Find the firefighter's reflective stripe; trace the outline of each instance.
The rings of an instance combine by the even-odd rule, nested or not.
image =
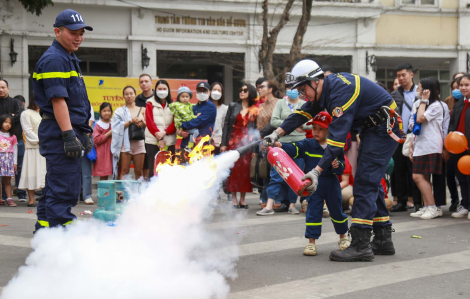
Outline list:
[[[49,227],[49,222],[47,221],[42,220],[38,220],[38,223],[43,227]]]
[[[354,75],[355,79],[355,91],[352,97],[342,106],[343,112],[347,110],[355,101],[358,97],[360,92],[360,78],[358,75]]]
[[[352,223],[359,224],[369,225],[371,226],[373,225],[373,221],[371,220],[355,218],[353,218],[352,221]]]
[[[306,223],[306,226],[321,226],[322,225],[321,221],[320,223]]]
[[[384,216],[386,217],[375,217],[373,218],[373,222],[386,222],[390,220],[390,217],[388,216]]]
[[[295,143],[291,143],[295,146],[296,150],[296,155],[292,158],[294,159],[298,157],[299,153],[299,149],[296,145]]]
[[[308,113],[304,111],[301,111],[297,110],[293,113],[297,113],[305,117],[309,120],[312,119],[312,116]]]
[[[74,221],[70,221],[66,222],[63,224],[64,226],[67,225],[74,223],[72,222]]]
[[[347,219],[349,218],[345,218],[344,220],[336,220],[331,217],[330,218],[331,220],[336,223],[344,223],[349,220]]]
[[[45,79],[60,78],[66,79],[72,77],[80,77],[80,75],[75,71],[71,71],[69,72],[55,72],[37,73],[33,73],[33,78],[37,80]]]
[[[312,157],[322,158],[324,156],[322,155],[316,154],[312,154],[308,152],[305,152],[306,155]]]
[[[345,143],[340,142],[329,139],[327,139],[327,144],[333,146],[343,148],[345,144]]]

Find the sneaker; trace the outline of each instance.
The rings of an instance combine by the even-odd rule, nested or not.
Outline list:
[[[428,208],[424,214],[420,217],[420,219],[427,220],[435,218],[440,216],[439,215],[438,208],[436,207],[428,207]]]
[[[273,214],[275,213],[273,209],[269,210],[267,208],[263,208],[262,210],[257,212],[256,214],[260,216],[274,215]]]
[[[17,205],[11,198],[7,198],[9,199],[6,199],[6,205],[10,207],[16,207]]]
[[[427,209],[426,205],[425,207],[420,208],[417,212],[411,213],[410,216],[415,218],[419,218],[423,215],[424,215]]]
[[[317,255],[316,245],[312,243],[308,243],[310,244],[307,244],[303,252],[303,255],[309,256],[313,256]]]
[[[253,188],[253,194],[259,194],[259,192],[257,188]]]
[[[93,202],[92,198],[88,198],[84,200],[85,204],[89,205],[93,205],[94,204],[94,200]]]
[[[324,205],[323,210],[323,218],[327,218],[331,215],[330,214],[327,207],[325,206],[327,205]]]
[[[299,214],[300,212],[294,207],[290,208],[289,207],[288,213],[293,215],[295,214]]]
[[[469,211],[466,209],[461,205],[459,205],[457,209],[457,212],[452,213],[451,216],[451,217],[456,218],[462,218],[468,215]]]
[[[470,221],[470,213],[469,211],[468,218]]]
[[[442,217],[443,215],[443,213],[441,207],[437,207],[437,212],[439,217]]]
[[[351,242],[350,241],[347,237],[343,237],[345,238],[341,238],[338,242],[339,248],[341,251],[349,247]]]
[[[308,205],[308,201],[307,200],[303,200],[301,204],[303,214],[304,213],[306,213]]]
[[[28,201],[24,198],[19,198],[19,200],[17,201],[22,202],[26,202]]]

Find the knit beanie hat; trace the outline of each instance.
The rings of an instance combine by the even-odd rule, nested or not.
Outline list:
[[[193,95],[190,89],[186,86],[181,86],[178,90],[177,98],[179,101],[179,96],[183,93],[188,93],[191,99]]]

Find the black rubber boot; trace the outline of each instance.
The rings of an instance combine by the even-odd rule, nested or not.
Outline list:
[[[372,250],[375,255],[394,255],[395,251],[391,235],[393,230],[391,225],[384,226],[374,226],[373,228],[374,236],[371,245]]]
[[[372,230],[356,227],[350,227],[350,233],[352,238],[350,247],[342,251],[339,250],[331,252],[329,257],[331,261],[344,262],[369,261],[374,260],[374,254],[371,248],[370,242]]]

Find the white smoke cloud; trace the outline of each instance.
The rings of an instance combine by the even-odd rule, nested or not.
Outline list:
[[[211,188],[205,189],[215,173],[207,162],[199,162],[185,169],[169,166],[162,171],[157,179],[153,181],[130,202],[113,228],[95,219],[80,221],[65,230],[61,228],[45,229],[38,232],[32,241],[33,251],[26,260],[26,266],[21,267],[16,275],[3,290],[1,299],[28,299],[35,298],[64,299],[87,298],[91,299],[170,298],[225,298],[230,291],[226,280],[236,278],[235,266],[238,256],[237,244],[239,236],[233,231],[208,230],[204,227],[213,214],[213,208],[221,182],[228,176],[230,168],[239,156],[238,152],[232,151],[214,158],[218,165],[217,176]]]

